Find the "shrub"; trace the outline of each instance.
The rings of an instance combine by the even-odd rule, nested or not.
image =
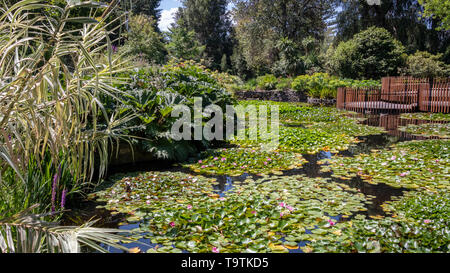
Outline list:
[[[381,83],[379,81],[369,80],[363,80],[341,79],[330,75],[326,73],[316,73],[312,75],[302,75],[297,77],[292,83],[292,89],[298,91],[306,91],[309,96],[316,98],[335,98],[339,87],[367,88],[374,88],[381,87]]]
[[[133,80],[129,83],[117,87],[122,90],[127,92],[127,96],[123,97],[123,105],[108,104],[110,109],[119,108],[123,115],[134,111],[139,118],[129,122],[128,127],[133,127],[127,134],[146,139],[133,140],[133,144],[145,152],[150,153],[156,158],[161,159],[180,161],[186,160],[188,156],[193,155],[197,150],[197,146],[208,145],[206,139],[197,144],[193,141],[176,141],[171,138],[170,131],[173,124],[178,118],[171,117],[171,111],[177,104],[183,104],[193,109],[195,97],[202,97],[203,108],[213,103],[225,109],[226,105],[233,105],[234,101],[231,96],[215,78],[212,72],[192,61],[178,63],[170,63],[163,67],[149,67],[137,69],[126,74]]]
[[[278,80],[277,79],[274,75],[270,74],[266,74],[266,75],[258,77],[256,80],[257,86],[259,89],[266,90],[274,90],[276,86]]]
[[[127,55],[143,59],[150,63],[162,64],[165,59],[166,51],[160,34],[155,29],[155,24],[153,19],[144,15],[134,15],[136,16],[131,16],[129,24],[130,29],[126,34],[127,41],[120,50]]]
[[[450,75],[450,67],[441,61],[442,54],[434,55],[428,52],[417,51],[415,54],[408,56],[406,63],[406,65],[402,70],[402,74],[406,75],[421,78],[425,78],[444,77]]]
[[[299,91],[306,91],[309,96],[316,98],[335,98],[336,96],[337,88],[340,87],[345,86],[345,82],[340,80],[325,73],[316,73],[312,75],[302,75],[296,78],[292,83],[292,89]]]
[[[277,83],[275,89],[280,91],[284,91],[289,90],[291,89],[292,79],[290,78],[280,78]]]
[[[371,78],[380,78],[389,75],[391,76],[398,75],[398,71],[404,64],[406,58],[405,49],[401,43],[393,38],[389,32],[382,28],[372,27],[357,34],[349,41],[340,43],[329,61],[329,65],[334,73],[342,77],[355,79],[360,78],[370,79]]]

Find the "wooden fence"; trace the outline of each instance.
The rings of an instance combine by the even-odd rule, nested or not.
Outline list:
[[[419,79],[411,77],[387,77],[382,79],[382,87],[378,89],[350,88],[339,88],[337,96],[337,108],[358,112],[369,113],[396,113],[420,111],[450,113],[450,79]]]

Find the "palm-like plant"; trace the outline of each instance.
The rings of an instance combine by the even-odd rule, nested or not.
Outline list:
[[[40,207],[30,205],[30,195],[53,195],[53,190],[61,177],[61,164],[70,175],[72,188],[93,182],[94,169],[98,171],[100,177],[105,174],[109,158],[110,144],[122,137],[123,124],[134,118],[133,112],[126,116],[115,113],[108,114],[100,99],[108,96],[117,101],[121,92],[113,86],[127,80],[113,76],[128,69],[127,62],[120,58],[113,58],[109,35],[117,18],[110,20],[108,16],[117,1],[112,1],[110,5],[80,0],[68,0],[65,7],[54,6],[43,0],[24,0],[9,6],[0,0],[0,185],[1,201],[10,203],[0,207],[0,252],[79,252],[81,243],[102,251],[97,242],[120,246],[113,242],[122,238],[114,234],[118,230],[93,228],[91,223],[78,227],[62,227],[40,220],[45,214],[32,214],[48,210],[48,203]],[[80,8],[90,11],[87,17],[73,17],[74,11]],[[10,216],[26,207],[30,208],[14,216]]]
[[[0,165],[3,170],[8,167],[13,168],[16,172],[18,179],[24,182],[28,162],[32,156],[39,165],[48,152],[53,166],[58,166],[63,156],[76,183],[92,182],[95,167],[101,176],[105,173],[108,161],[108,150],[112,140],[122,137],[119,126],[133,117],[129,116],[118,119],[116,114],[108,116],[100,100],[100,96],[108,96],[116,99],[120,91],[113,86],[124,81],[112,75],[128,69],[122,58],[113,58],[111,52],[111,43],[108,29],[114,21],[106,21],[115,1],[108,6],[99,3],[74,0],[67,0],[67,7],[52,6],[41,0],[23,0],[9,7],[5,5],[0,7]],[[90,14],[86,17],[72,17],[71,12],[79,7],[90,8]],[[52,16],[46,14],[43,10],[52,10]]]
[[[86,246],[92,249],[102,252],[107,252],[106,249],[101,247],[99,242],[125,251],[129,250],[118,243],[118,242],[125,239],[123,236],[115,234],[119,231],[115,229],[96,228],[92,227],[94,222],[87,223],[80,227],[62,226],[58,226],[54,223],[41,220],[39,219],[49,214],[29,214],[36,205],[11,217],[4,219],[0,219],[0,253],[39,253],[43,252],[54,253],[79,253],[81,250],[81,246]]]

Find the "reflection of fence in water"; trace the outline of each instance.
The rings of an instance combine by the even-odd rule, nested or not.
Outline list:
[[[429,123],[448,123],[445,121],[434,121],[411,119],[404,119],[400,118],[400,115],[371,115],[367,116],[360,114],[359,117],[363,117],[367,119],[362,124],[378,127],[382,127],[386,130],[388,135],[395,136],[407,140],[418,140],[435,139],[439,139],[439,137],[428,137],[412,135],[412,134],[398,130],[399,127],[403,127],[409,124],[419,125]]]
[[[386,77],[382,79],[382,87],[378,89],[356,88],[339,88],[337,98],[337,108],[358,112],[369,113],[392,113],[413,112],[418,110],[429,112],[441,112],[446,113],[450,112],[450,78],[433,80],[425,79],[420,79],[409,77]]]

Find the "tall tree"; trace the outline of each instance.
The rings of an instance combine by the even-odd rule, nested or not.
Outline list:
[[[207,57],[212,59],[211,69],[219,69],[222,58],[224,54],[230,56],[232,52],[232,48],[230,36],[231,26],[231,22],[227,10],[228,0],[182,0],[182,6],[177,12],[176,17],[177,25],[195,33],[196,37],[200,44],[205,45],[205,53]]]
[[[450,0],[419,0],[419,2],[424,8],[424,14],[425,16],[438,18],[441,20],[441,24],[442,24],[439,28],[439,29],[450,30]]]
[[[385,0],[381,1],[381,5],[370,5],[367,0],[341,0],[341,11],[337,17],[337,29],[336,44],[342,41],[346,41],[350,39],[356,34],[372,26],[381,27],[387,29],[394,37],[405,45],[408,53],[413,53],[418,50],[425,51],[429,51],[435,53],[440,52],[444,52],[450,43],[450,33],[436,29],[441,25],[440,18],[420,17],[424,10],[418,0]],[[440,2],[450,2],[447,0],[437,0]]]
[[[248,66],[260,73],[264,73],[270,70],[271,65],[280,59],[280,47],[276,47],[281,39],[292,41],[292,43],[300,45],[303,39],[310,37],[321,41],[327,28],[327,22],[334,13],[334,1],[326,0],[280,0],[276,1],[268,0],[235,0],[234,19],[236,23],[236,35]]]

